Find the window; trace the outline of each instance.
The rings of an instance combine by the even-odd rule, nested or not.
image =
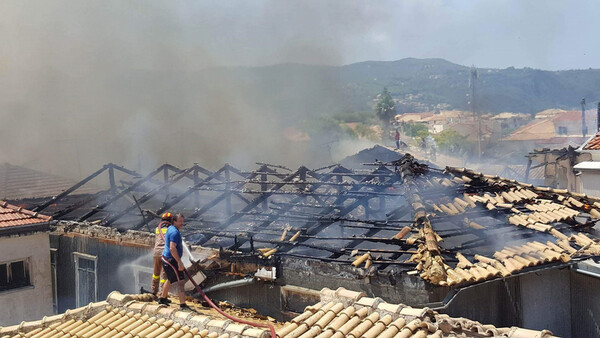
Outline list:
[[[57,249],[51,249],[50,255],[51,265],[50,263],[51,271],[52,291],[52,295],[53,313],[56,314],[58,313],[57,294]]]
[[[96,272],[97,268],[97,257],[81,253],[74,253],[75,265],[76,300],[76,306],[81,307],[93,302],[97,302],[97,276]]]
[[[151,285],[153,270],[151,267],[137,265],[133,264],[132,267],[134,277],[135,289],[134,289],[137,293],[142,287],[146,290],[151,290]]]
[[[0,264],[0,291],[4,291],[29,286],[31,286],[30,274],[29,269],[29,258],[25,259],[1,263]]]
[[[567,135],[568,133],[567,127],[560,127],[559,125],[558,130],[558,134],[561,135]]]

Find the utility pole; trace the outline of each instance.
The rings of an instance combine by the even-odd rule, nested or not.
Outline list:
[[[600,102],[598,102],[597,111],[597,117],[596,121],[597,127],[595,132],[597,133],[600,132]]]
[[[582,131],[583,137],[586,137],[587,133],[587,127],[585,119],[585,107],[586,105],[585,98],[582,98],[581,102],[582,112]]]
[[[473,65],[470,71],[470,78],[469,85],[471,89],[471,108],[474,119],[477,119],[478,123],[478,159],[481,160],[481,143],[482,135],[481,118],[480,114],[476,114],[475,101],[475,80],[478,79],[478,71]]]

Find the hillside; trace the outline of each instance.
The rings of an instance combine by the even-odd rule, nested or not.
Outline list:
[[[451,109],[469,109],[467,94],[469,90],[469,67],[455,64],[442,59],[419,59],[410,58],[389,62],[363,62],[340,67],[310,66],[293,64],[254,68],[230,68],[228,72],[239,76],[250,84],[256,85],[268,91],[276,106],[280,104],[284,107],[300,105],[305,107],[309,115],[314,111],[327,112],[346,110],[351,111],[370,110],[375,97],[386,85],[394,98],[401,100],[400,111],[430,110],[438,106]],[[550,108],[577,109],[582,96],[589,102],[597,102],[600,98],[600,70],[594,69],[584,70],[546,71],[527,68],[487,69],[478,69],[476,101],[477,108],[482,111],[496,113],[506,111],[533,113]]]

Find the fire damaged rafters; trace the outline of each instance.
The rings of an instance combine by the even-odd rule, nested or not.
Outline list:
[[[144,176],[108,165],[51,201],[39,201],[38,207],[51,209],[57,219],[79,219],[124,229],[152,229],[162,211],[181,212],[186,218],[185,235],[189,243],[222,249],[223,256],[232,261],[281,264],[281,258],[311,259],[336,264],[346,264],[360,276],[377,273],[399,273],[418,274],[430,283],[443,286],[460,286],[493,278],[500,278],[548,264],[564,264],[600,254],[595,225],[600,216],[600,199],[557,189],[543,188],[459,168],[434,169],[420,163],[408,154],[394,162],[366,164],[369,170],[353,170],[337,165],[314,169],[303,167],[295,169],[259,162],[256,170],[244,171],[228,165],[213,171],[196,165],[183,169],[166,164]],[[75,190],[111,168],[110,188],[95,195],[73,195]],[[128,180],[117,186],[116,172],[126,174]]]
[[[255,226],[250,228],[250,230],[265,228],[275,221],[280,219],[280,217],[291,211],[297,204],[304,200],[309,196],[316,200],[317,203],[324,204],[324,202],[316,199],[314,195],[309,195],[302,193],[290,201],[287,206],[279,210],[269,219]],[[340,199],[339,194],[336,202],[332,203],[321,212],[323,213],[329,213],[337,208],[342,206],[337,202],[346,200],[346,198]],[[327,177],[324,182],[314,182],[311,186],[304,189],[304,192],[312,193],[314,191],[333,177]],[[302,182],[306,182],[306,175],[309,171],[303,167],[292,176],[286,177],[284,181],[294,178],[298,174],[300,174]],[[300,235],[309,224],[310,223],[306,223],[302,230],[297,231],[295,237],[298,242],[302,241],[302,239],[298,240]],[[242,243],[238,243],[231,249],[236,249],[240,247]],[[281,241],[285,240],[285,233],[282,237]],[[277,246],[274,250],[280,250]],[[276,188],[278,189],[282,186],[278,186]]]

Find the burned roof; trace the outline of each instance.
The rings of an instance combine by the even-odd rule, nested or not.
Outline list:
[[[49,337],[54,336],[117,337],[121,336],[142,337],[229,337],[239,336],[251,338],[256,337],[269,337],[268,330],[235,323],[219,314],[215,311],[209,312],[196,305],[189,303],[194,310],[202,309],[200,313],[195,311],[182,311],[175,307],[155,304],[151,294],[139,295],[124,295],[115,291],[108,296],[106,301],[91,303],[87,306],[71,310],[64,313],[44,318],[38,321],[24,322],[18,325],[0,328],[0,337]],[[254,317],[253,321],[260,321]]]
[[[365,164],[362,170],[350,169],[338,164],[316,169],[301,167],[295,170],[281,166],[260,163],[256,170],[245,171],[226,165],[215,172],[196,165],[186,169],[165,165],[144,176],[133,176],[99,195],[61,195],[49,200],[29,201],[36,211],[52,211],[55,218],[65,220],[91,221],[123,231],[131,229],[152,232],[160,214],[166,210],[184,213],[187,222],[182,231],[188,243],[221,250],[221,258],[236,262],[250,262],[271,266],[292,260],[322,262],[338,266],[343,273],[362,277],[374,274],[417,274],[430,283],[439,286],[460,286],[527,272],[541,267],[560,266],[600,254],[595,225],[600,216],[600,199],[563,190],[538,187],[461,168],[436,169],[418,162],[409,154],[399,155],[397,160]]]
[[[438,313],[427,308],[415,308],[401,304],[391,304],[380,298],[371,298],[360,292],[351,291],[344,288],[332,290],[326,288],[321,291],[321,302],[307,307],[303,313],[296,317],[276,334],[283,338],[296,337],[339,338],[346,337],[485,337],[529,337],[533,338],[552,337],[552,333],[546,330],[538,331],[515,327],[505,328],[498,328],[492,325],[485,325],[478,322],[464,318],[453,318],[447,315]]]

